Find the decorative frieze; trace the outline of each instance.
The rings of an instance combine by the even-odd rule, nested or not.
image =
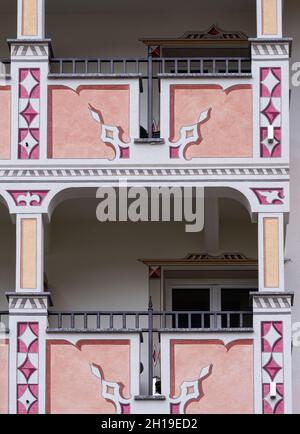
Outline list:
[[[13,60],[20,60],[19,58],[26,57],[41,57],[48,58],[49,56],[49,47],[48,43],[39,44],[35,43],[36,44],[30,43],[31,44],[25,43],[21,43],[15,44],[17,43],[12,43],[11,46],[11,57],[14,58],[18,58]]]
[[[38,310],[41,313],[46,313],[49,303],[51,303],[50,293],[37,293],[33,294],[29,293],[17,293],[7,293],[6,295],[8,298],[9,306],[9,310],[11,314],[18,313],[22,312],[26,314],[36,313]]]
[[[288,177],[290,172],[289,167],[256,167],[250,166],[248,167],[222,167],[218,168],[214,167],[202,168],[189,167],[173,168],[161,167],[163,168],[134,168],[96,167],[80,168],[76,167],[64,168],[51,168],[51,167],[39,169],[21,168],[2,168],[0,171],[0,178],[19,178],[23,179],[34,178],[42,179],[49,178],[64,178],[87,177],[89,178],[107,176],[113,177],[120,176],[126,176],[130,177],[139,176],[183,176],[192,177],[196,176],[215,177],[238,177],[261,176],[266,177],[281,176]]]
[[[274,311],[278,310],[278,311],[282,312],[282,309],[290,311],[293,303],[293,293],[286,293],[288,292],[280,293],[274,293],[274,294],[258,292],[259,293],[253,293],[253,309],[256,311],[270,311],[268,310]]]
[[[256,43],[252,43],[252,56],[254,57],[259,56],[259,57],[263,56],[280,57],[280,58],[289,56],[289,45],[288,43],[270,42],[262,42],[258,43],[254,42]]]

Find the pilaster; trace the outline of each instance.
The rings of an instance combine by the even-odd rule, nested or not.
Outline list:
[[[16,219],[16,292],[26,292],[41,293],[44,289],[43,277],[44,271],[44,237],[43,218],[42,214],[17,214]]]
[[[258,218],[258,236],[259,270],[259,291],[285,291],[284,282],[284,217],[283,213],[259,213]]]
[[[253,301],[253,324],[255,336],[254,351],[254,390],[255,414],[287,414],[292,413],[292,391],[291,376],[292,372],[291,357],[291,310],[293,302],[293,293],[269,292],[252,293]]]
[[[45,0],[18,0],[18,39],[43,39],[45,35]]]
[[[257,38],[282,38],[282,0],[257,0]]]
[[[45,413],[46,379],[46,343],[47,311],[50,298],[49,293],[38,293],[21,293],[7,293],[9,305],[10,350],[9,361],[9,414],[41,414]]]

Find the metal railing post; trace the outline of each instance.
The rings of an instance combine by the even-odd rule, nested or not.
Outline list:
[[[147,120],[148,126],[148,137],[151,138],[153,137],[153,69],[152,52],[152,48],[150,45],[148,48],[148,116]]]
[[[152,300],[151,296],[149,300],[148,315],[148,395],[151,396],[153,395],[153,307]]]

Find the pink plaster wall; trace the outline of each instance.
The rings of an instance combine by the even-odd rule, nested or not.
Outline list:
[[[222,157],[226,158],[243,157],[252,157],[253,152],[252,147],[253,126],[252,113],[252,87],[247,85],[234,86],[224,91],[219,85],[171,85],[171,108],[170,140],[173,141],[179,140],[180,127],[196,124],[201,112],[211,108],[211,112],[210,119],[201,126],[201,131],[202,139],[200,143],[191,145],[186,151],[185,158],[189,159],[197,157],[208,158]]]
[[[202,382],[204,396],[197,402],[193,402],[188,405],[186,409],[186,413],[193,414],[250,414],[254,412],[253,403],[253,342],[248,340],[241,341],[236,341],[226,346],[220,341],[207,341],[203,340],[195,341],[190,340],[182,341],[171,341],[171,391],[172,397],[177,397],[180,393],[180,386],[185,381],[193,381],[199,376],[200,369],[212,364],[212,371],[209,377]]]
[[[93,119],[89,110],[89,105],[101,112],[103,118],[103,122],[107,125],[121,128],[123,133],[121,138],[125,142],[129,142],[129,104],[130,98],[128,85],[97,85],[93,86],[81,86],[75,91],[65,86],[49,86],[48,91],[48,103],[49,107],[48,122],[48,158],[97,158],[114,159],[115,153],[112,148],[100,140],[100,124]]]
[[[8,372],[9,354],[9,349],[8,340],[0,340],[0,414],[8,414],[8,378],[9,370]]]
[[[0,86],[0,159],[10,159],[10,148],[11,126],[11,95],[10,86]]]
[[[116,341],[105,341],[98,340],[82,341],[78,342],[76,346],[66,341],[53,341],[51,340],[47,342],[47,413],[52,413],[59,414],[63,413],[72,414],[81,413],[88,414],[115,413],[115,406],[101,397],[101,381],[91,373],[90,362],[100,366],[104,375],[105,381],[120,383],[124,384],[123,394],[125,398],[130,397],[129,383],[130,381],[129,370],[130,358],[130,344],[128,340]]]

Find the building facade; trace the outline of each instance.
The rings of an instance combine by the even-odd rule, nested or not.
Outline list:
[[[300,354],[297,343],[297,295],[299,248],[297,225],[297,106],[297,62],[299,5],[295,1],[269,0],[211,0],[207,6],[193,0],[188,9],[180,1],[144,3],[134,0],[121,2],[20,0],[0,5],[1,20],[0,139],[0,289],[0,414],[89,413],[134,414],[140,413],[189,414],[220,413],[286,414],[299,412]],[[99,200],[113,193],[118,213],[112,204],[110,219],[99,222]],[[155,196],[160,204],[174,204],[174,210],[147,214]],[[147,201],[136,200],[128,216],[121,215],[123,200],[140,199],[143,192]],[[177,212],[199,220],[198,232],[180,218],[171,218]],[[182,193],[180,211],[169,197]],[[196,214],[185,207],[196,203]],[[290,159],[294,171],[290,189]]]

